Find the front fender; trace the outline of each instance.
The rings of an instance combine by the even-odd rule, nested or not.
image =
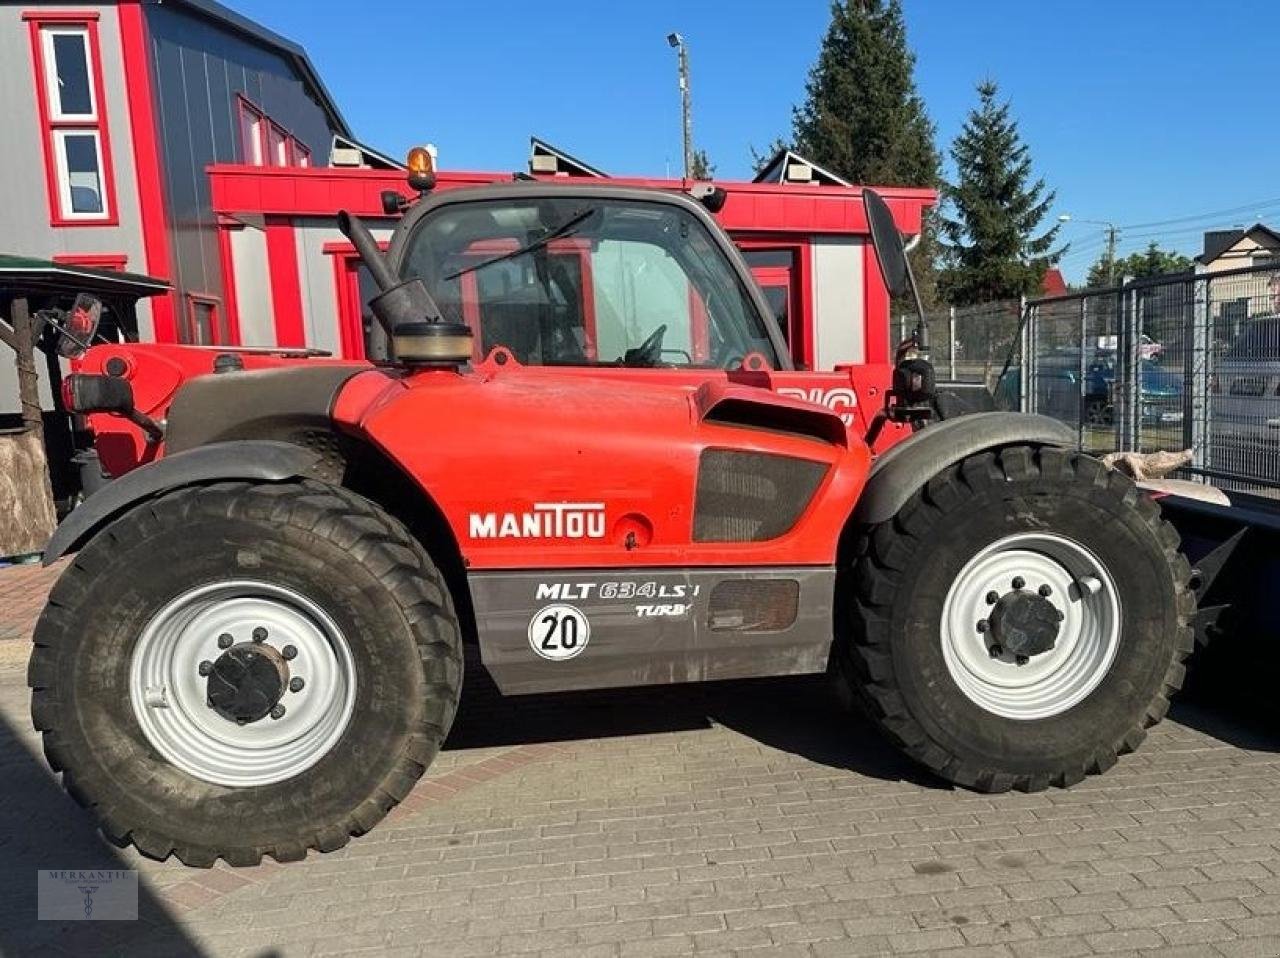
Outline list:
[[[853,515],[853,522],[860,524],[876,524],[892,518],[913,495],[938,473],[968,457],[984,451],[1025,444],[1074,448],[1077,434],[1062,422],[1042,415],[1007,412],[987,412],[960,416],[928,426],[893,447],[877,459]]]
[[[55,531],[44,552],[43,563],[47,566],[63,556],[80,548],[107,523],[134,505],[174,489],[217,481],[238,479],[268,482],[280,482],[301,477],[320,462],[320,456],[300,446],[285,442],[266,440],[240,440],[210,444],[174,454],[133,470],[103,487],[67,516]]]

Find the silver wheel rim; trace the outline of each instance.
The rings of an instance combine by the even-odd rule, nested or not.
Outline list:
[[[1061,714],[1084,700],[1104,678],[1113,663],[1120,641],[1121,611],[1113,576],[1089,549],[1067,538],[1043,533],[1023,533],[1001,539],[983,549],[965,565],[947,592],[942,615],[942,650],[947,669],[963,695],[990,713],[1017,720],[1035,720]],[[1047,586],[1046,598],[1060,614],[1059,630],[1053,647],[1022,662],[994,641],[987,622],[992,612],[991,594],[1004,595],[1011,591],[1016,578],[1033,594]]]
[[[148,741],[165,760],[202,781],[233,787],[261,786],[287,780],[311,767],[329,752],[346,728],[354,709],[356,685],[354,664],[348,643],[331,617],[307,597],[282,586],[251,580],[239,580],[203,586],[182,594],[165,605],[145,627],[134,650],[130,670],[130,695],[133,711]],[[211,708],[201,663],[215,662],[226,649],[219,646],[219,636],[230,635],[235,645],[253,642],[254,629],[266,629],[265,645],[290,656],[287,662],[288,681],[301,680],[299,688],[286,687],[279,702],[281,713],[240,725]]]

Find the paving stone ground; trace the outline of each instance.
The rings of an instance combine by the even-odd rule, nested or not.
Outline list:
[[[407,802],[375,831],[339,852],[286,866],[196,871],[107,846],[47,770],[28,720],[21,641],[0,641],[0,954],[239,955],[542,955],[553,956],[770,955],[1113,956],[1280,956],[1280,735],[1260,722],[1201,704],[1180,702],[1143,748],[1105,775],[1066,791],[988,796],[951,789],[919,773],[834,700],[821,680],[789,680],[502,700],[473,668],[457,726],[437,764]],[[41,868],[137,868],[143,879],[139,922],[36,922],[34,873]],[[29,629],[34,606],[16,594],[46,587],[47,573],[0,569],[0,636]]]

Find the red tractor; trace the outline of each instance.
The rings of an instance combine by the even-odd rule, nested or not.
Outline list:
[[[369,305],[387,335],[387,359],[371,364],[245,351],[130,345],[94,346],[64,390],[68,408],[91,415],[103,460],[118,476],[71,513],[47,547],[47,563],[74,552],[37,626],[30,670],[34,719],[52,766],[113,841],[196,866],[299,859],[371,830],[430,767],[459,706],[464,643],[477,643],[482,663],[504,695],[832,671],[905,752],[946,780],[986,792],[1071,785],[1137,746],[1181,683],[1195,606],[1176,535],[1132,482],[1073,449],[1074,434],[1049,418],[990,411],[956,416],[966,397],[934,382],[923,321],[893,368],[793,371],[781,335],[739,254],[708,213],[717,191],[688,194],[612,186],[515,182],[425,195],[406,209],[385,255],[353,216],[341,220],[381,290]],[[914,289],[901,240],[883,200],[864,192],[885,280],[896,296]],[[592,266],[593,341],[581,314],[584,255]]]

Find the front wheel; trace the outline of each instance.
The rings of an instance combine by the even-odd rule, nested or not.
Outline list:
[[[107,837],[161,860],[174,853],[187,865],[255,865],[265,853],[283,861],[304,857],[308,848],[331,851],[374,826],[406,794],[433,759],[452,721],[460,693],[461,647],[456,616],[439,570],[404,528],[369,502],[344,489],[310,482],[275,485],[228,483],[180,490],[135,507],[96,535],[57,581],[37,628],[29,673],[34,724],[43,733],[46,756],[70,793],[96,814]]]
[[[972,457],[936,476],[889,521],[861,531],[853,575],[851,641],[844,644],[846,659],[874,719],[909,755],[952,782],[986,791],[1070,785],[1109,766],[1143,740],[1146,729],[1162,718],[1184,675],[1182,660],[1192,648],[1190,572],[1171,527],[1160,520],[1157,508],[1132,482],[1090,457],[1053,448],[1013,447]]]

